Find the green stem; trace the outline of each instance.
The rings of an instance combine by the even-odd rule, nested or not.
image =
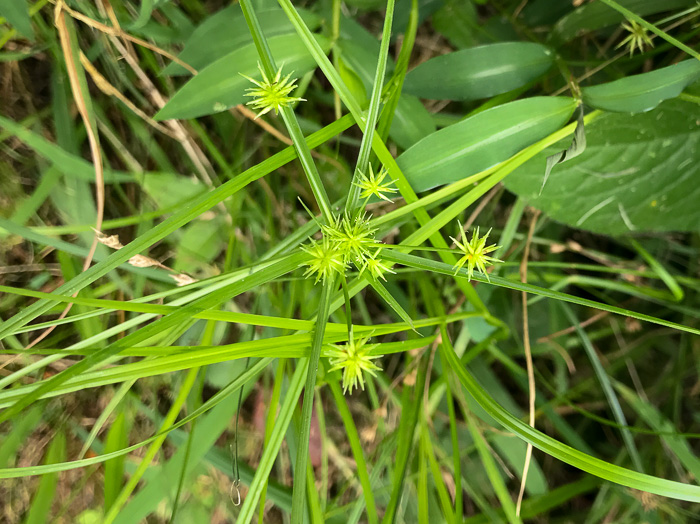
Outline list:
[[[408,23],[404,36],[401,49],[397,58],[395,71],[387,86],[389,94],[388,99],[383,109],[377,129],[377,133],[383,141],[387,140],[396,109],[400,98],[404,81],[408,68],[410,57],[415,41],[419,19],[418,0],[412,0]]]
[[[281,113],[300,162],[305,173],[320,210],[327,222],[333,218],[330,202],[300,127],[292,109],[288,107],[281,107]],[[247,23],[260,58],[262,67],[268,77],[273,79],[277,72],[274,60],[250,0],[241,0],[240,5]]]
[[[377,511],[366,462],[364,456],[358,432],[347,404],[340,387],[337,381],[331,379],[327,381],[329,386],[345,428],[345,430],[357,467],[357,474],[361,483],[366,506],[367,518],[369,524],[378,524]]]
[[[122,490],[104,519],[103,523],[108,524],[114,521],[120,510],[147,470],[156,454],[160,449],[168,433],[163,432],[171,428],[188,396],[194,384],[200,367],[196,367],[189,370],[184,380],[177,397],[173,403],[160,428],[159,433],[163,433],[152,443],[138,467],[136,471],[129,480]]]
[[[600,1],[622,14],[628,19],[636,22],[651,31],[655,34],[696,59],[700,60],[700,53],[687,46],[678,40],[672,37],[667,33],[648,22],[631,11],[623,7],[613,0],[602,0]]]
[[[380,103],[384,78],[386,71],[393,19],[394,5],[394,0],[388,0],[377,66],[366,123],[357,162],[345,207],[345,213],[351,216],[356,214],[360,205],[359,200],[360,189],[357,183],[359,179],[360,173],[367,173],[376,124],[378,119]]]
[[[302,418],[297,441],[298,446],[294,472],[291,520],[291,524],[301,524],[304,519],[306,480],[306,466],[308,458],[310,430],[315,387],[326,323],[329,316],[331,299],[335,287],[334,279],[330,278],[324,285],[318,309],[316,326],[313,337],[302,408]]]

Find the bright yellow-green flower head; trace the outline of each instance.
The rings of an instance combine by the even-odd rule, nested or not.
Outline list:
[[[359,172],[359,181],[355,184],[362,190],[360,194],[360,198],[369,199],[372,195],[389,202],[393,202],[383,193],[393,193],[397,191],[397,188],[391,187],[394,181],[383,182],[386,177],[387,177],[388,173],[386,169],[382,167],[377,175],[374,173],[371,164],[369,164],[369,177],[363,173]]]
[[[310,259],[304,264],[309,267],[303,275],[307,277],[315,274],[315,284],[321,280],[325,281],[336,272],[341,274],[344,273],[346,265],[343,258],[343,254],[338,250],[336,245],[325,235],[320,242],[312,239],[309,244],[301,247],[304,251],[310,255]]]
[[[258,62],[258,68],[262,76],[262,80],[258,81],[245,75],[240,74],[258,87],[248,88],[244,96],[254,97],[254,100],[249,101],[246,105],[252,106],[254,110],[259,110],[256,119],[274,109],[277,115],[280,109],[288,106],[295,102],[304,101],[306,99],[288,96],[296,87],[296,79],[289,80],[292,74],[291,72],[285,78],[281,78],[282,70],[281,66],[272,80],[266,74]]]
[[[385,280],[384,273],[388,272],[395,274],[389,266],[385,265],[384,261],[379,256],[381,248],[375,251],[374,254],[364,257],[359,274],[361,275],[366,271],[376,280],[380,279]]]
[[[360,389],[364,390],[364,384],[363,371],[375,376],[375,371],[382,369],[371,361],[381,357],[380,355],[370,355],[371,350],[378,346],[378,344],[366,344],[370,337],[363,338],[365,339],[352,340],[344,345],[331,345],[332,349],[329,351],[331,367],[329,371],[343,370],[343,377],[342,381],[344,393],[349,390],[351,394],[354,387],[356,390],[359,382]]]
[[[622,27],[629,32],[629,35],[616,46],[616,49],[627,45],[630,53],[630,58],[633,54],[636,47],[641,54],[644,50],[644,46],[645,44],[651,47],[655,47],[645,27],[632,20],[628,20],[630,24],[623,23]]]
[[[468,280],[472,279],[474,268],[479,269],[486,277],[488,281],[490,279],[486,270],[486,266],[498,262],[502,262],[501,260],[488,256],[488,254],[500,248],[494,244],[486,247],[486,242],[491,230],[490,230],[482,237],[479,236],[479,227],[472,235],[471,240],[467,243],[464,231],[460,222],[460,234],[461,242],[454,238],[450,237],[464,256],[455,264],[455,275],[467,263]]]
[[[361,268],[362,261],[370,254],[370,249],[377,246],[378,242],[375,237],[376,228],[372,228],[370,224],[370,218],[363,214],[352,219],[347,215],[335,218],[328,224],[322,226],[324,237],[328,237],[331,241],[342,254],[344,263],[354,262]]]

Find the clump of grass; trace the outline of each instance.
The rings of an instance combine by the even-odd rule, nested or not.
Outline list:
[[[216,14],[199,2],[0,2],[0,47],[3,81],[0,114],[0,427],[0,521],[81,522],[198,521],[219,517],[238,522],[427,522],[557,520],[579,507],[589,521],[697,519],[700,496],[695,409],[698,290],[697,230],[666,234],[669,205],[694,216],[669,190],[684,179],[678,176],[643,206],[660,227],[635,229],[635,237],[597,231],[594,214],[616,206],[627,229],[645,217],[617,191],[614,202],[597,199],[606,180],[640,176],[652,155],[609,155],[607,122],[654,118],[653,138],[642,144],[660,158],[654,140],[691,155],[698,136],[667,116],[689,114],[697,99],[694,70],[685,62],[661,80],[657,71],[678,62],[680,51],[696,58],[698,8],[652,7],[643,18],[610,0],[555,11],[541,3],[509,0],[502,5],[444,1],[426,22],[420,17],[418,1],[367,12],[359,3],[308,3],[302,11],[286,0],[273,10],[245,0]],[[627,162],[620,173],[594,172],[582,187],[568,187],[569,175],[592,157]],[[663,161],[664,173],[695,169],[680,153]],[[567,222],[565,211],[581,199],[592,212]],[[432,60],[443,65],[422,91],[420,74]],[[346,14],[363,23],[380,14],[383,20],[380,40],[373,24],[345,23]],[[565,124],[580,102],[600,110],[581,109],[577,123]],[[644,59],[613,51],[619,40]],[[536,35],[545,26],[553,35],[545,46]],[[650,48],[655,35],[674,47]],[[450,100],[420,103],[438,91]],[[527,180],[527,198],[510,180]],[[526,221],[528,205],[543,208]],[[392,35],[402,35],[394,58]],[[308,202],[310,220],[296,205]],[[183,118],[156,122],[163,113]],[[40,87],[49,70],[51,89]]]

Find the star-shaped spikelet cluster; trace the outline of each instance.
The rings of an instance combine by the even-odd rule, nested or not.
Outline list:
[[[293,72],[282,78],[282,70],[281,66],[273,78],[269,78],[259,63],[258,67],[263,79],[259,81],[242,74],[240,75],[254,83],[257,87],[248,88],[244,96],[253,97],[255,98],[246,104],[259,111],[255,118],[257,118],[273,110],[278,114],[281,108],[287,107],[296,102],[306,101],[302,98],[288,96],[296,87],[296,79],[290,79]]]

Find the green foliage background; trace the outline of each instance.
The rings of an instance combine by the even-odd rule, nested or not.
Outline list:
[[[700,197],[700,55],[697,51],[700,8],[694,0],[598,0],[584,3],[541,0],[241,0],[0,1],[0,522],[472,522],[693,522],[699,518],[698,405]],[[378,280],[349,262],[345,272],[317,283],[303,276],[311,255],[300,248],[337,217],[352,221],[366,206],[374,236],[383,243],[376,255],[391,271]],[[247,76],[259,77],[258,67],[297,78],[299,103],[256,119],[246,107]],[[341,371],[330,371],[333,348],[370,336],[377,375],[364,374],[364,389],[344,394]],[[473,277],[455,265],[464,254],[454,247],[459,225],[488,234],[502,262]],[[362,200],[355,184],[371,165],[396,185],[392,203]],[[102,195],[105,203],[102,233],[89,269],[82,268],[93,242]],[[529,387],[535,388],[534,429],[530,423]],[[99,138],[100,163],[89,147],[92,132]],[[532,353],[534,382],[528,380],[528,354]],[[102,162],[104,183],[95,173]]]

